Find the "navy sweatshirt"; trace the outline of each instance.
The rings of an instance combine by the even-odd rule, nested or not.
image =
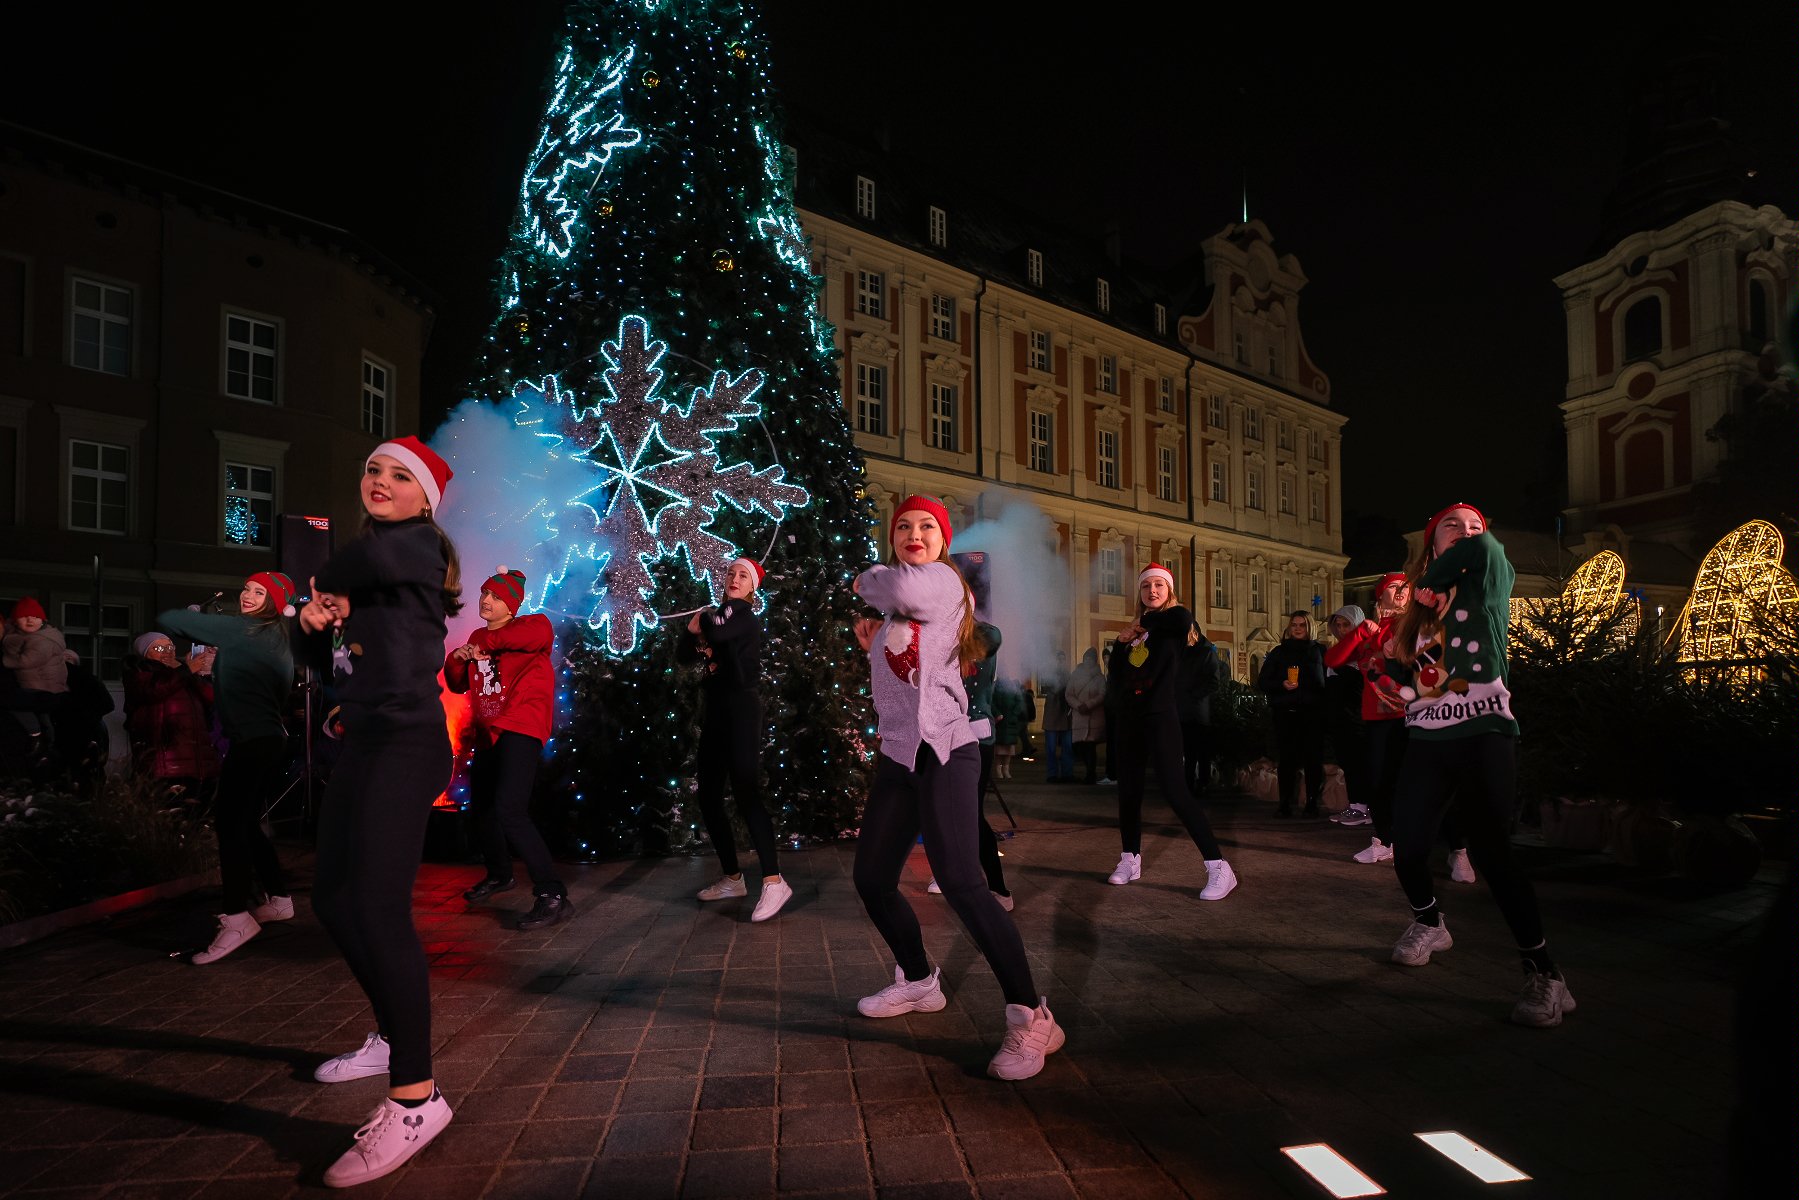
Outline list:
[[[1121,675],[1122,711],[1127,717],[1172,711],[1176,708],[1181,659],[1187,633],[1194,623],[1192,614],[1182,606],[1176,605],[1164,609],[1143,613],[1137,621],[1146,631],[1145,640],[1136,647],[1119,641],[1112,654],[1111,671],[1113,678]],[[1141,663],[1132,663],[1133,652],[1142,659]]]

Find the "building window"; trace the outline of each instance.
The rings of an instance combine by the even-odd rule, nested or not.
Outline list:
[[[1175,412],[1174,395],[1174,382],[1171,376],[1162,376],[1159,381],[1158,390],[1158,404],[1161,411],[1167,413]]]
[[[857,176],[856,181],[856,214],[866,220],[874,220],[876,213],[876,191],[874,182],[865,176]]]
[[[1046,411],[1032,411],[1029,415],[1028,448],[1030,469],[1051,474],[1054,470],[1053,414]]]
[[[885,368],[858,363],[855,368],[856,408],[856,427],[858,432],[881,436],[887,436],[885,393]]]
[[[1651,295],[1639,299],[1624,314],[1624,362],[1633,362],[1653,356],[1662,349],[1662,304],[1659,296]]]
[[[1157,487],[1158,497],[1165,502],[1175,502],[1177,498],[1176,480],[1177,452],[1174,446],[1158,446],[1158,476]]]
[[[67,528],[73,530],[123,534],[129,532],[129,450],[126,446],[76,439],[69,439],[69,496]]]
[[[1271,347],[1268,352],[1268,374],[1275,378],[1280,378],[1282,373],[1279,352],[1277,348]]]
[[[1209,466],[1210,486],[1210,497],[1212,501],[1222,503],[1228,502],[1228,487],[1226,469],[1226,464],[1222,461],[1213,460]]]
[[[122,660],[137,632],[129,605],[101,603],[97,645],[95,640],[92,605],[86,602],[64,602],[61,606],[61,621],[59,626],[67,646],[81,655],[82,660],[103,680],[119,680]]]
[[[956,340],[956,302],[954,297],[935,293],[931,298],[930,321],[931,337],[952,341]]]
[[[1096,305],[1101,313],[1109,313],[1111,305],[1109,282],[1103,278],[1097,280],[1096,295]]]
[[[77,277],[73,282],[71,322],[71,363],[76,367],[124,376],[131,374],[132,312],[132,293],[127,289]]]
[[[1242,331],[1236,331],[1233,336],[1234,356],[1237,362],[1247,365],[1248,361],[1248,346],[1246,334]]]
[[[1115,395],[1118,390],[1118,376],[1116,355],[1099,355],[1096,374],[1098,392]]]
[[[947,244],[947,215],[945,210],[940,207],[932,206],[929,208],[928,227],[930,245],[944,248]]]
[[[1027,276],[1029,283],[1035,286],[1042,286],[1044,277],[1044,260],[1041,252],[1030,248],[1027,252]]]
[[[1253,510],[1261,510],[1263,506],[1261,492],[1261,472],[1259,468],[1251,467],[1246,471],[1246,506]]]
[[[856,311],[861,314],[878,319],[885,318],[885,286],[884,273],[857,271]]]
[[[957,423],[958,389],[955,385],[933,383],[930,387],[930,412],[928,434],[928,443],[936,449],[953,452],[957,450]]]
[[[1285,514],[1294,514],[1293,482],[1285,477],[1279,479],[1277,491],[1279,512]]]
[[[378,436],[385,436],[388,423],[390,375],[387,366],[365,357],[362,364],[361,412],[361,429]]]
[[[1258,441],[1262,441],[1262,422],[1259,410],[1252,408],[1245,408],[1244,413],[1243,432],[1246,439]]]
[[[1229,607],[1228,573],[1225,567],[1213,567],[1212,578],[1212,607],[1220,609],[1224,609]]]
[[[226,316],[226,395],[273,405],[276,399],[277,329],[273,323],[244,315],[232,313]]]
[[[1290,451],[1293,447],[1292,432],[1291,426],[1285,417],[1276,419],[1277,446],[1281,449]]]
[[[1323,521],[1323,488],[1314,485],[1309,491],[1309,515],[1311,521],[1318,522]]]
[[[1104,488],[1119,488],[1118,446],[1119,442],[1118,430],[1102,429],[1097,431],[1096,440],[1096,475],[1098,484]]]
[[[1045,372],[1052,370],[1050,334],[1046,331],[1032,330],[1029,335],[1028,348],[1028,361],[1030,369]]]
[[[1160,335],[1167,335],[1167,309],[1164,304],[1156,303],[1153,308],[1155,332]]]
[[[1258,572],[1251,572],[1249,576],[1249,609],[1253,612],[1264,612],[1262,589],[1262,575]]]
[[[270,467],[231,462],[225,462],[224,540],[228,543],[258,547],[272,547],[275,522],[275,471]]]
[[[1220,395],[1214,394],[1207,397],[1207,423],[1209,427],[1222,429],[1226,427],[1225,405],[1224,398]]]
[[[1311,429],[1308,436],[1310,458],[1321,462],[1324,458],[1324,444],[1322,432],[1316,429]]]
[[[1751,349],[1758,350],[1771,338],[1770,327],[1770,314],[1773,306],[1770,301],[1770,289],[1768,281],[1760,278],[1753,278],[1748,282],[1749,296],[1747,330],[1751,343]]]
[[[1283,579],[1281,585],[1281,612],[1288,615],[1293,611],[1292,590],[1293,583],[1289,580]]]
[[[1121,547],[1101,547],[1097,553],[1098,579],[1098,589],[1102,594],[1118,596],[1123,594],[1123,552]]]

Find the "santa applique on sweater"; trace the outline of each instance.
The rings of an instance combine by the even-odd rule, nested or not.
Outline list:
[[[917,621],[907,620],[903,622],[897,619],[890,622],[884,641],[883,650],[886,661],[895,676],[915,688],[919,686],[920,647],[921,626]]]

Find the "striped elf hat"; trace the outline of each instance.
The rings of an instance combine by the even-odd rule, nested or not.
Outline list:
[[[512,570],[501,564],[496,574],[487,579],[482,586],[482,591],[490,593],[505,604],[511,614],[516,615],[524,596],[526,577],[522,571]]]

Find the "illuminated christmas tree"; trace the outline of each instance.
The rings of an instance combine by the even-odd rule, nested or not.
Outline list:
[[[860,491],[863,468],[843,416],[830,333],[817,311],[818,286],[796,215],[769,77],[769,47],[748,4],[691,0],[586,0],[569,5],[537,143],[522,179],[518,217],[497,280],[499,304],[475,393],[540,432],[546,452],[591,469],[575,494],[543,496],[544,540],[533,553],[552,562],[529,602],[562,626],[568,706],[548,778],[567,805],[558,824],[593,854],[684,844],[699,824],[690,799],[699,680],[676,664],[673,648],[691,610],[722,598],[724,567],[737,552],[762,560],[768,572],[763,619],[767,798],[786,837],[829,837],[853,827],[864,790],[868,712],[866,668],[853,643],[851,578],[870,558],[870,510]]]

